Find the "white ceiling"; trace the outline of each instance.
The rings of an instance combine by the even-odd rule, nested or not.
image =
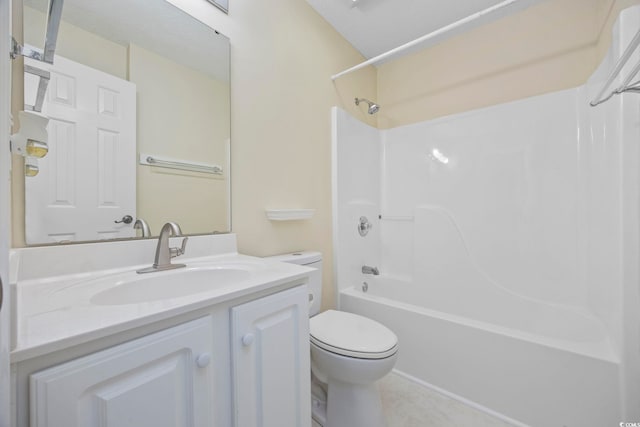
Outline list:
[[[330,0],[305,0],[366,58],[371,58],[454,22],[502,2],[505,0]],[[418,47],[422,48],[452,36],[524,9],[542,0],[519,0],[495,13],[484,17],[453,32]]]

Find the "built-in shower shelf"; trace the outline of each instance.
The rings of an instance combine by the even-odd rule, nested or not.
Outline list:
[[[274,221],[285,221],[306,220],[311,219],[315,213],[315,209],[268,209],[265,211],[268,219]]]
[[[397,221],[406,221],[411,222],[415,220],[414,216],[400,216],[384,215],[382,214],[378,216],[380,220]]]

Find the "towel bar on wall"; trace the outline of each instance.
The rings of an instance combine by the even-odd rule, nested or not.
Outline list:
[[[172,159],[164,158],[141,153],[139,163],[142,165],[154,166],[189,171],[219,175],[223,175],[223,170],[220,166]]]

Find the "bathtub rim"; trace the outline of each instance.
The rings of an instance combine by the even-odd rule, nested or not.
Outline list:
[[[365,293],[356,286],[342,288],[338,293],[338,306],[341,310],[342,294],[357,298],[361,298],[375,303],[388,305],[392,306],[449,322],[454,323],[508,337],[514,339],[528,341],[546,347],[614,364],[620,364],[620,358],[615,352],[610,338],[606,335],[603,340],[590,343],[578,342],[537,335],[532,333],[461,316],[414,305],[373,294]]]

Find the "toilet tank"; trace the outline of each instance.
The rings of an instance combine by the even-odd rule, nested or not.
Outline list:
[[[309,294],[309,317],[319,313],[321,304],[322,286],[322,256],[321,252],[307,251],[298,252],[285,254],[267,257],[267,259],[283,262],[301,265],[316,269],[310,276],[308,284]]]

